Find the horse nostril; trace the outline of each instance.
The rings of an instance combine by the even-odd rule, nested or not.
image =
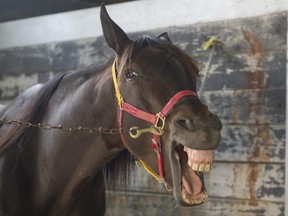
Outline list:
[[[194,124],[193,124],[192,120],[188,119],[187,118],[186,123],[187,127],[189,131],[193,131],[195,128]]]
[[[192,120],[190,119],[182,119],[177,121],[178,126],[180,126],[180,127],[192,132],[193,131],[195,131],[195,125],[194,125]]]

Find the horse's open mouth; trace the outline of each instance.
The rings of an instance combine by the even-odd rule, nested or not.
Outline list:
[[[204,182],[203,173],[211,170],[212,165],[214,156],[214,150],[196,150],[189,148],[178,143],[175,144],[171,156],[174,158],[171,158],[174,187],[174,194],[180,205],[187,206],[200,204],[206,201],[208,197],[206,191]],[[180,180],[178,176],[182,176]]]

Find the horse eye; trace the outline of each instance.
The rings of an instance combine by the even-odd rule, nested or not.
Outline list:
[[[132,80],[139,75],[134,71],[132,70],[127,70],[125,73],[126,77],[128,80]]]

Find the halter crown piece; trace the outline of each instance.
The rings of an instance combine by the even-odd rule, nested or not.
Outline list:
[[[153,125],[149,128],[139,129],[137,126],[131,127],[129,131],[130,136],[135,139],[139,137],[144,133],[153,133],[152,144],[153,148],[157,155],[158,163],[158,167],[159,175],[144,161],[140,159],[140,163],[144,168],[144,169],[161,183],[164,183],[167,189],[167,185],[164,179],[164,167],[162,153],[161,135],[164,133],[165,121],[166,118],[174,106],[178,101],[184,97],[189,96],[197,97],[197,95],[194,91],[190,90],[184,90],[177,93],[172,97],[161,111],[155,115],[144,111],[140,109],[135,107],[132,105],[125,102],[120,92],[117,80],[116,71],[116,60],[114,60],[112,67],[112,75],[116,96],[118,104],[120,108],[120,112],[119,119],[120,129],[124,128],[123,127],[123,111],[127,112],[135,117],[151,123]],[[121,138],[125,146],[128,147],[124,137],[123,131],[121,129]]]

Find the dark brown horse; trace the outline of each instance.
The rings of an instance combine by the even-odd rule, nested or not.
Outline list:
[[[132,159],[140,160],[150,173],[163,182],[169,190],[173,191],[174,196],[181,206],[190,206],[200,204],[207,199],[202,172],[210,171],[213,160],[213,150],[219,145],[221,124],[217,116],[211,113],[206,106],[201,103],[196,93],[196,79],[198,72],[197,64],[190,56],[174,46],[166,33],[156,37],[144,37],[134,41],[130,40],[121,28],[113,22],[102,4],[101,9],[101,19],[104,36],[108,44],[116,52],[116,58],[109,61],[100,67],[92,66],[83,71],[59,75],[44,85],[37,85],[25,91],[0,112],[0,164],[1,168],[0,185],[0,215],[18,216],[49,215],[103,215],[105,211],[105,185],[121,177],[117,174],[128,172]],[[66,132],[65,126],[71,127],[71,132]],[[12,123],[9,119],[20,121]],[[47,125],[36,125],[40,122]]]

